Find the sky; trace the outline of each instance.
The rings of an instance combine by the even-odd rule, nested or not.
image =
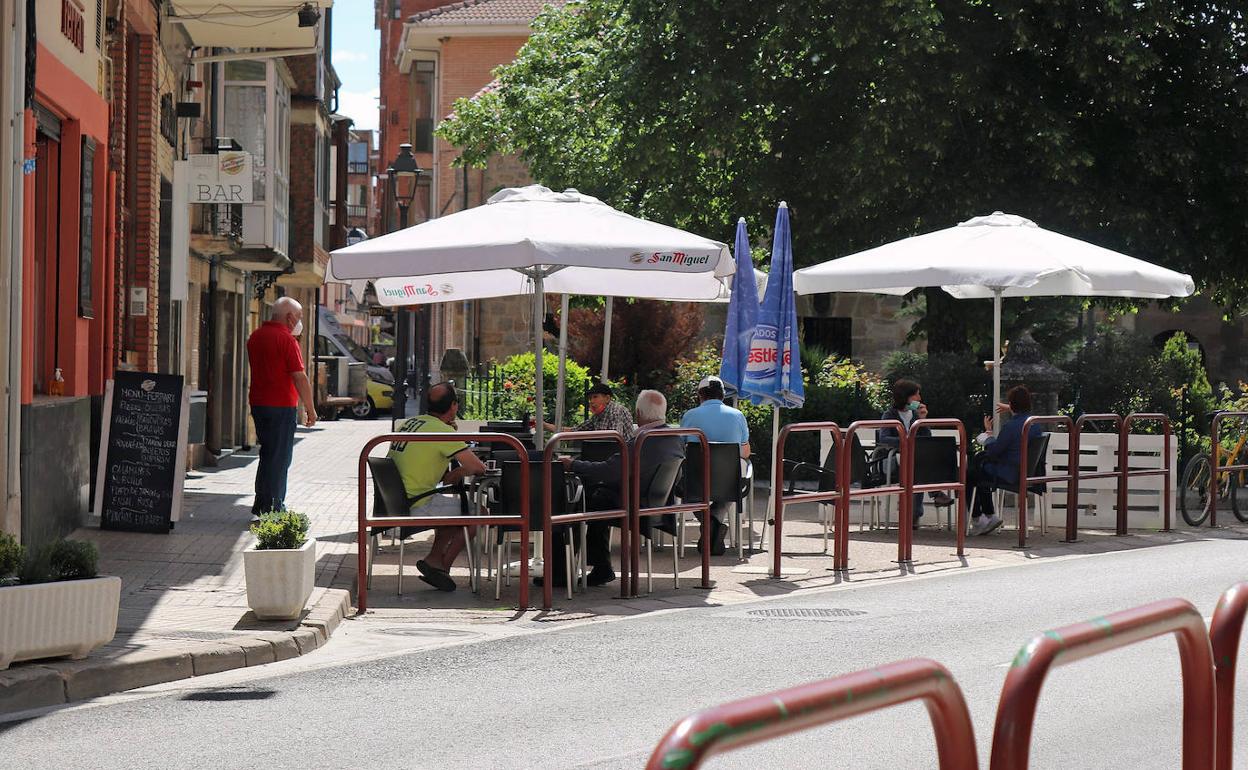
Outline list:
[[[380,31],[374,28],[374,0],[335,0],[333,9],[332,44],[332,63],[342,83],[339,93],[338,113],[352,118],[357,129],[378,129],[379,64]]]

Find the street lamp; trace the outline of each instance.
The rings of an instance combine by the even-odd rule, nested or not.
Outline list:
[[[422,172],[413,156],[411,143],[402,143],[399,153],[387,170],[387,179],[391,197],[399,209],[399,229],[407,229],[409,209],[416,195],[419,177]],[[408,365],[413,341],[411,313],[401,308],[395,308],[395,336],[396,350],[394,362],[393,415],[395,419],[404,419],[406,415],[406,403],[408,379]],[[417,382],[422,384],[424,363],[422,357],[428,357],[423,347],[416,355]],[[419,404],[420,395],[418,391],[417,398]]]
[[[389,168],[388,173],[394,199],[398,206],[400,217],[400,229],[406,228],[408,224],[408,210],[416,195],[418,178],[422,171],[418,166],[412,152],[412,145],[404,142],[400,147],[399,154]]]
[[[358,227],[352,227],[347,233],[345,241],[348,247],[355,245],[367,239],[367,235],[362,229]]]

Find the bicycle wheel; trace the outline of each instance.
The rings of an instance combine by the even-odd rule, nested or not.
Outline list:
[[[1210,465],[1208,456],[1201,454],[1191,458],[1184,469],[1178,493],[1178,506],[1182,517],[1190,527],[1201,526],[1209,516]]]
[[[1238,495],[1243,482],[1241,478],[1241,472],[1238,471],[1227,474],[1230,478],[1229,487],[1229,495],[1231,503],[1231,509],[1237,519],[1242,523],[1248,523],[1248,501],[1241,507]]]

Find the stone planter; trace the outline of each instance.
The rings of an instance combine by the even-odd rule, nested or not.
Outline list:
[[[293,620],[299,617],[314,586],[316,555],[315,540],[310,537],[300,549],[277,549],[265,550],[249,549],[243,552],[248,605],[260,620]]]
[[[112,640],[116,632],[121,585],[118,577],[99,577],[89,579],[0,587],[0,670],[7,669],[11,662],[67,655],[75,659],[84,658],[94,649]]]

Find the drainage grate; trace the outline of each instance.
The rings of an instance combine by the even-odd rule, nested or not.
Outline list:
[[[855,617],[868,614],[864,611],[839,608],[784,608],[782,609],[759,609],[747,611],[747,615],[758,618],[769,619],[784,619],[815,620],[833,618]]]

